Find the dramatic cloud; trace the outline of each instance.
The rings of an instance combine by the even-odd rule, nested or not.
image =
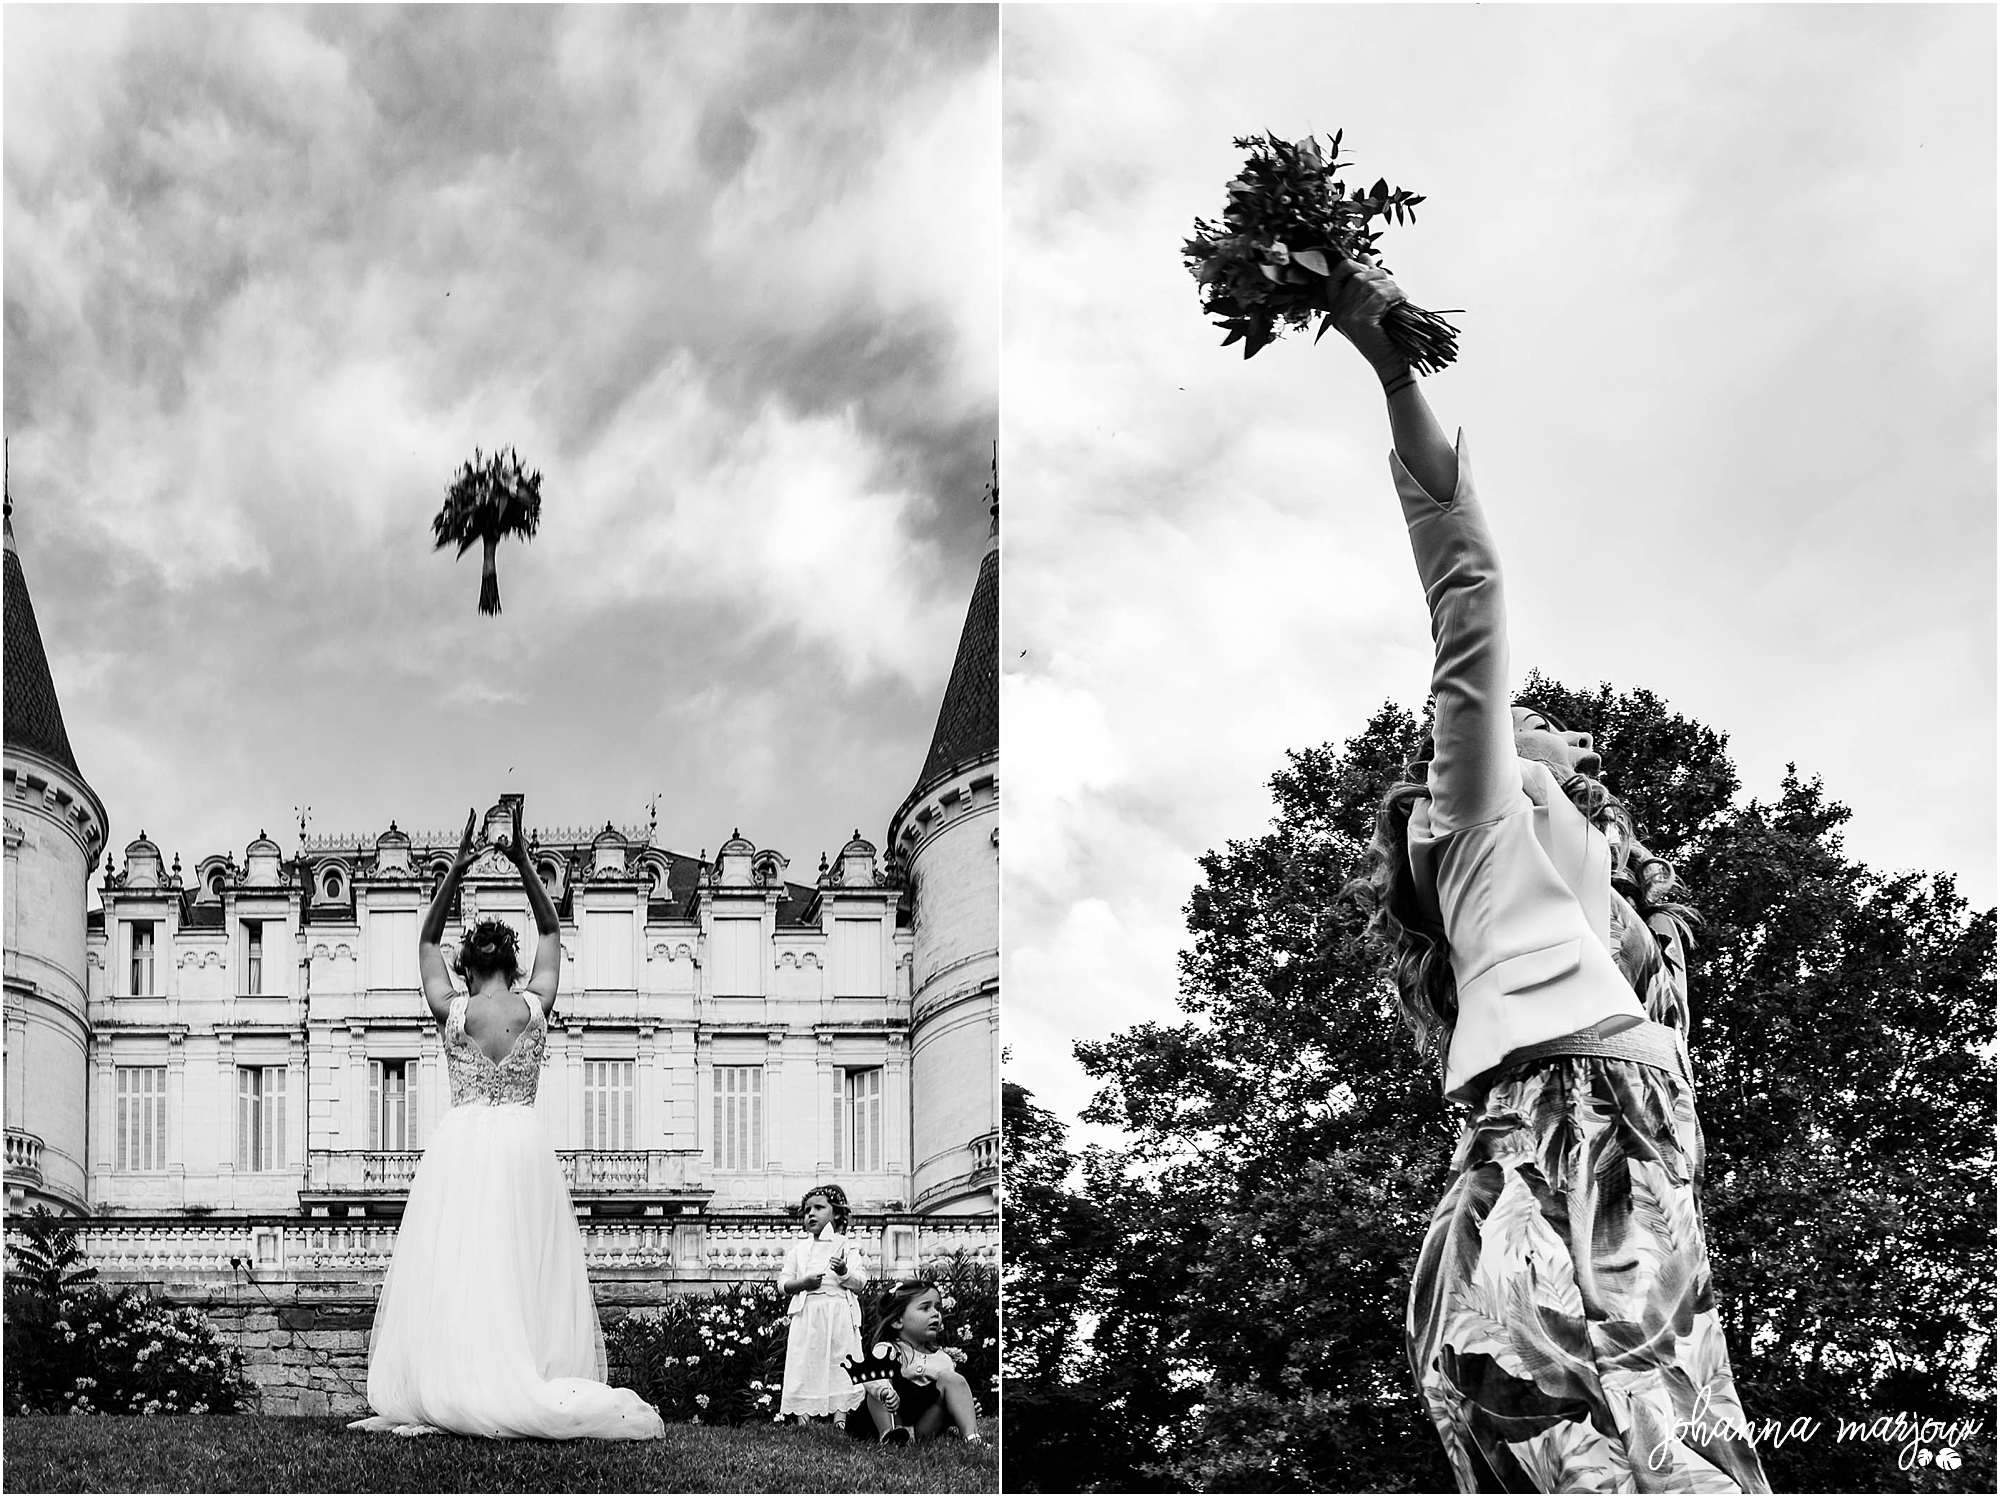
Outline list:
[[[1750,793],[1771,796],[1789,759],[1855,809],[1848,846],[1875,867],[1950,871],[1982,905],[1994,896],[1994,129],[1991,12],[1947,7],[1021,7],[1004,13],[1007,557],[1003,687],[1009,769],[1006,956],[1012,1073],[1067,1114],[1088,1096],[1068,1043],[1173,1014],[1174,962],[1201,851],[1262,831],[1284,749],[1348,737],[1385,698],[1419,706],[1428,676],[1428,634],[1388,476],[1386,424],[1372,380],[1343,344],[1286,340],[1246,364],[1203,321],[1177,251],[1195,215],[1215,216],[1241,133],[1344,130],[1357,170],[1430,195],[1416,227],[1389,231],[1386,258],[1420,304],[1463,309],[1463,362],[1430,390],[1446,425],[1461,423],[1510,570],[1515,662],[1578,684],[1644,685],[1728,734]]]
[[[451,824],[455,806],[523,788],[533,822],[637,821],[660,791],[662,841],[711,848],[735,826],[809,869],[858,824],[878,838],[922,761],[985,539],[984,483],[997,424],[999,103],[996,13],[991,7],[10,8],[5,19],[5,395],[18,535],[78,758],[125,839],[145,829],[188,858],[241,843],[311,801],[317,830]],[[460,462],[503,444],[545,473],[542,533],[501,551],[502,618],[476,617],[477,564],[430,551],[429,521]]]

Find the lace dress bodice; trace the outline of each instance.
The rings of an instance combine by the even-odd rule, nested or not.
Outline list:
[[[526,1027],[517,1035],[512,1050],[498,1063],[489,1058],[465,1030],[470,993],[461,992],[455,996],[443,1026],[442,1040],[450,1083],[452,1105],[534,1105],[546,1047],[547,1027],[542,1005],[530,992],[520,994],[531,1010]]]

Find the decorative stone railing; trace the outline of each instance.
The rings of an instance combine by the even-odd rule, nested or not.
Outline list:
[[[975,1180],[997,1178],[999,1166],[1000,1138],[997,1130],[973,1139],[969,1146],[972,1157]]]
[[[701,1189],[702,1154],[693,1150],[573,1151],[558,1152],[570,1190],[586,1194],[669,1194]],[[314,1150],[309,1153],[306,1192],[313,1194],[400,1196],[407,1194],[421,1156],[421,1151],[350,1151]],[[9,1169],[13,1158],[10,1134]]]
[[[640,1151],[561,1151],[559,1155],[571,1191],[653,1193],[682,1191],[702,1188],[703,1157],[699,1151],[644,1150]]]
[[[369,1293],[390,1261],[398,1223],[384,1218],[333,1219],[253,1217],[215,1220],[163,1218],[91,1220],[78,1233],[85,1257],[109,1281],[175,1281],[216,1286],[287,1279],[318,1284],[325,1290]],[[593,1269],[685,1284],[775,1280],[788,1247],[799,1239],[797,1227],[781,1217],[689,1213],[663,1217],[579,1220],[588,1265]],[[999,1242],[997,1218],[895,1216],[858,1218],[852,1236],[877,1277],[909,1277],[961,1250],[983,1263],[998,1264]]]
[[[532,847],[576,846],[586,848],[605,830],[602,825],[580,827],[525,828]],[[305,838],[303,846],[307,852],[319,852],[359,850],[365,855],[372,854],[379,831],[362,834],[336,833],[312,834]],[[404,830],[399,827],[398,831],[407,836],[412,849],[447,849],[455,847],[463,831],[463,827],[441,830]],[[645,824],[616,826],[616,830],[629,844],[646,845],[654,829]]]
[[[43,1179],[42,1163],[43,1141],[39,1136],[23,1130],[8,1127],[5,1132],[4,1172],[7,1180],[30,1184],[41,1184]]]
[[[367,1188],[407,1191],[422,1156],[420,1151],[383,1152],[371,1151],[362,1154],[362,1185]]]

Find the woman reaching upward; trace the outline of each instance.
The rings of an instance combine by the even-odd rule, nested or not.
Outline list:
[[[604,1343],[586,1270],[583,1245],[559,1163],[533,1109],[560,969],[560,923],[550,897],[528,863],[517,804],[505,852],[520,874],[539,931],[534,965],[522,989],[514,929],[499,920],[482,920],[465,931],[457,960],[467,991],[456,993],[439,943],[454,896],[474,860],[474,814],[469,812],[457,857],[432,903],[420,934],[419,957],[425,997],[441,1028],[453,1102],[424,1153],[410,1190],[372,1331],[367,1393],[375,1415],[352,1427],[413,1436],[443,1431],[491,1437],[650,1439],[664,1434],[662,1419],[635,1392],[606,1386]]]
[[[1593,742],[1531,705],[1510,705],[1506,621],[1500,563],[1460,445],[1447,442],[1413,376],[1381,330],[1381,316],[1403,296],[1382,270],[1346,261],[1332,278],[1334,321],[1383,381],[1394,444],[1391,467],[1432,620],[1433,752],[1384,798],[1362,892],[1390,954],[1405,1016],[1420,1043],[1442,1054],[1446,1096],[1469,1110],[1453,1162],[1454,1180],[1434,1214],[1413,1279],[1406,1336],[1412,1369],[1462,1492],[1769,1492],[1736,1391],[1715,1305],[1699,1204],[1703,1152],[1686,1044],[1685,909],[1672,869],[1638,843],[1628,811],[1602,786]]]

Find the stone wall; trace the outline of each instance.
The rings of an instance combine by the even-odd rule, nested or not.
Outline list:
[[[274,1294],[269,1301],[255,1294],[229,1291],[225,1300],[204,1302],[199,1296],[176,1297],[181,1301],[205,1312],[224,1344],[241,1351],[252,1390],[251,1409],[264,1414],[365,1416],[368,1412],[366,1396],[368,1337],[374,1314],[374,1300],[324,1300],[302,1304],[294,1294]]]
[[[374,1297],[328,1296],[314,1286],[270,1285],[247,1289],[183,1284],[163,1287],[177,1304],[192,1305],[207,1316],[223,1344],[241,1352],[251,1389],[251,1410],[262,1414],[363,1417],[369,1413],[366,1397],[368,1346],[375,1310]],[[598,1286],[599,1317],[607,1328],[632,1310],[661,1304],[677,1293],[701,1293],[721,1284],[674,1284],[652,1280]]]

